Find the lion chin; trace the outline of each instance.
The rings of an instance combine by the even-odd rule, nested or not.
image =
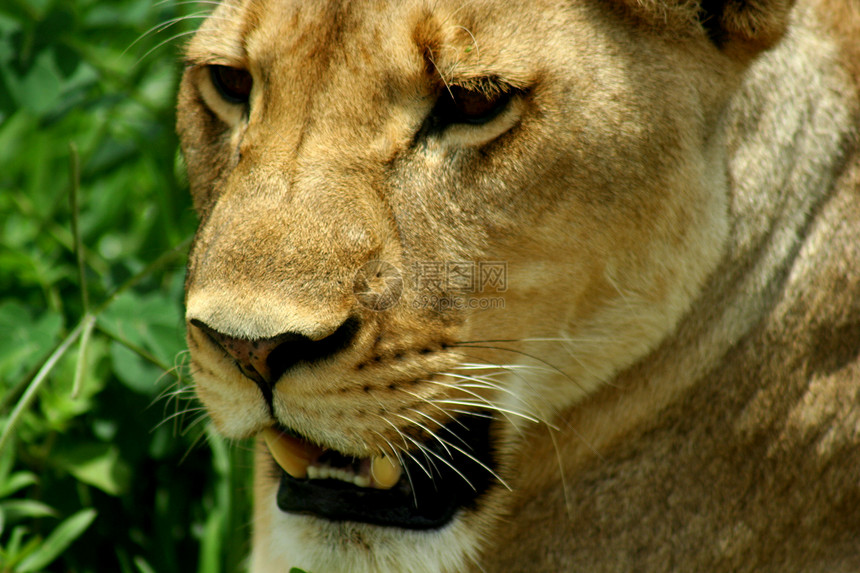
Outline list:
[[[371,1],[231,0],[217,6],[187,46],[178,106],[178,128],[200,225],[190,253],[186,286],[187,326],[196,391],[218,430],[230,439],[257,437],[251,572],[307,572],[860,571],[860,209],[860,9],[854,0],[581,0]]]

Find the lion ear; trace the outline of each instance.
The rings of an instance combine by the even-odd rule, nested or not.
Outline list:
[[[728,54],[736,57],[747,58],[754,56],[758,53],[771,47],[780,39],[786,30],[789,22],[789,14],[795,0],[701,0],[699,14],[701,24],[715,45]]]

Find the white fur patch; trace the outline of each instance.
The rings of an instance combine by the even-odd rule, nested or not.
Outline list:
[[[478,542],[474,530],[470,531],[457,516],[449,525],[438,530],[418,531],[348,522],[332,522],[314,517],[284,513],[273,502],[264,504],[258,503],[258,512],[267,512],[266,520],[270,526],[267,531],[257,531],[254,552],[251,557],[251,573],[284,573],[294,566],[310,573],[450,573],[464,570],[465,566],[476,554]]]

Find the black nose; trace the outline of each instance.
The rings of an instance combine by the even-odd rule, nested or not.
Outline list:
[[[251,339],[235,337],[221,333],[200,320],[191,319],[191,326],[199,329],[231,356],[242,373],[259,385],[267,401],[271,403],[272,388],[285,373],[299,362],[313,363],[324,360],[349,346],[358,329],[358,319],[350,318],[341,324],[330,336],[317,340],[292,332],[286,332],[271,338]]]

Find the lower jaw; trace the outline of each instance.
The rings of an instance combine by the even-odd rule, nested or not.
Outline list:
[[[412,452],[404,458],[404,475],[394,487],[385,490],[359,487],[336,479],[296,479],[278,468],[280,475],[277,503],[280,510],[289,513],[310,515],[336,522],[350,521],[388,527],[418,530],[438,529],[445,526],[462,510],[472,507],[496,479],[487,468],[494,468],[493,451],[490,435],[491,418],[468,416],[439,430],[438,435],[456,448],[431,438],[426,442],[427,452]]]

